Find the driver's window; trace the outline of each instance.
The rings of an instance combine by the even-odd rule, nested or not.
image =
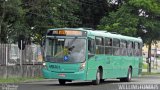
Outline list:
[[[95,54],[95,43],[94,39],[89,38],[88,41],[88,54]]]

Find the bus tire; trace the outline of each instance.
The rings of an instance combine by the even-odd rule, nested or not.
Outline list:
[[[105,82],[105,79],[100,79],[100,82],[103,82],[101,83]]]
[[[128,70],[127,77],[125,78],[120,78],[120,81],[123,82],[130,82],[132,77],[132,70],[130,66]]]
[[[91,82],[95,85],[101,84],[100,83],[100,74],[101,74],[99,69],[98,68],[96,75],[96,80],[94,80]]]
[[[60,79],[58,80],[60,85],[65,85],[66,84],[66,80]]]

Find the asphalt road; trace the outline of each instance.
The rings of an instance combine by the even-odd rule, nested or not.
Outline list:
[[[133,78],[131,82],[121,82],[117,79],[108,79],[104,82],[99,85],[91,85],[93,84],[89,81],[79,81],[69,82],[65,85],[59,85],[57,80],[47,80],[37,81],[29,82],[18,84],[3,84],[1,89],[4,90],[160,90],[160,76],[156,75],[151,75],[153,76],[142,76],[137,78]]]

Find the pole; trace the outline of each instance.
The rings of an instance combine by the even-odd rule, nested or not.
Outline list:
[[[8,76],[8,48],[6,44],[6,77],[5,78],[9,77]]]
[[[157,68],[157,49],[158,45],[156,45],[156,70]]]
[[[22,62],[22,41],[21,39],[21,43],[20,54],[20,67],[21,73],[21,77],[23,77],[23,73]]]
[[[8,66],[8,54],[7,56],[8,52],[8,47],[6,45],[6,66]]]

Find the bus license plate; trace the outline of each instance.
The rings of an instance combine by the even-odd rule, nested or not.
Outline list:
[[[65,74],[60,74],[57,76],[64,77],[65,77]]]

